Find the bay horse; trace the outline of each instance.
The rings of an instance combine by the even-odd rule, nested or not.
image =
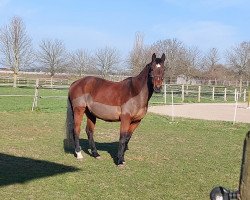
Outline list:
[[[164,68],[165,54],[162,54],[161,58],[156,58],[155,52],[152,56],[152,61],[144,67],[140,74],[134,77],[130,77],[119,82],[113,82],[92,76],[88,76],[80,79],[71,84],[68,95],[67,120],[66,121],[67,129],[66,133],[68,141],[72,141],[77,159],[82,159],[81,148],[79,142],[80,128],[84,113],[87,115],[86,130],[91,151],[93,157],[99,158],[100,156],[95,145],[93,135],[96,122],[96,118],[111,122],[120,121],[120,136],[118,150],[118,166],[122,166],[125,162],[124,156],[125,152],[128,148],[128,143],[134,131],[140,123],[143,117],[146,115],[148,107],[148,102],[154,92],[160,92],[163,83],[165,67]]]

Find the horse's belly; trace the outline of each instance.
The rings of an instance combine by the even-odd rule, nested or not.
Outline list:
[[[89,111],[95,115],[97,117],[106,121],[118,121],[121,113],[121,108],[118,106],[114,106],[106,105],[101,103],[95,102],[94,102],[90,104],[92,105],[88,105],[88,107]]]

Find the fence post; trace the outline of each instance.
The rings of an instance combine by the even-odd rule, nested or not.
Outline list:
[[[250,131],[249,131],[246,136],[245,138],[243,150],[243,154],[241,170],[240,181],[240,194],[241,200],[249,200],[250,198],[250,189],[249,191],[250,185]]]
[[[238,105],[238,92],[236,92],[236,98],[235,103],[234,116],[233,124],[235,124],[236,120],[237,111]]]
[[[200,102],[201,96],[201,86],[198,86],[198,102]]]
[[[36,79],[35,92],[32,106],[32,110],[33,112],[35,107],[36,108],[37,107],[38,95],[39,80],[40,79]]]
[[[215,89],[215,87],[213,87],[212,90],[212,99],[214,102]]]
[[[184,102],[184,85],[182,85],[182,102]]]
[[[174,120],[174,94],[172,89],[171,94],[171,106],[172,104],[171,108],[172,107],[171,111],[172,113],[171,112],[172,116],[171,119],[172,117],[172,123]]]
[[[167,94],[166,89],[167,91],[167,86],[165,82],[164,87],[164,102],[166,105],[167,101]]]
[[[235,99],[234,97],[236,103],[237,99],[237,89],[235,89]]]
[[[246,89],[244,89],[243,96],[243,101],[246,102]]]
[[[250,108],[250,89],[248,92],[248,108]]]
[[[227,88],[224,88],[224,101],[227,101]]]
[[[53,76],[51,76],[50,82],[51,90],[53,87]]]

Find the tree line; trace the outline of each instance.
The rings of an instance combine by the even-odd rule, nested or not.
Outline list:
[[[217,48],[211,48],[205,53],[195,46],[190,47],[186,45],[181,41],[175,38],[160,40],[148,45],[144,44],[144,37],[142,33],[138,32],[135,36],[134,45],[124,62],[121,57],[118,49],[108,46],[98,49],[93,53],[84,48],[78,49],[74,51],[68,52],[63,41],[56,39],[45,39],[40,41],[38,49],[33,49],[32,40],[26,30],[25,24],[21,17],[14,16],[7,25],[0,27],[0,65],[7,67],[13,71],[14,81],[14,88],[15,86],[17,77],[20,70],[24,70],[31,67],[47,72],[52,77],[57,73],[65,72],[72,73],[82,76],[85,74],[98,74],[105,78],[110,74],[121,73],[128,75],[137,75],[150,60],[152,53],[156,53],[160,55],[165,52],[166,58],[165,66],[166,68],[165,78],[167,82],[174,82],[178,76],[182,75],[187,81],[193,79],[207,79],[216,81],[221,80],[237,80],[241,81],[250,79],[250,42],[246,41],[236,44],[229,49],[221,56]]]
[[[165,64],[166,70],[165,76],[167,82],[174,82],[178,76],[183,75],[187,81],[191,79],[210,80],[214,80],[214,82],[224,80],[236,80],[241,82],[250,79],[250,41],[244,41],[234,45],[225,51],[222,57],[217,48],[212,48],[204,53],[196,46],[192,46],[190,47],[186,45],[181,41],[175,38],[171,39],[160,40],[150,45],[145,45],[143,41],[143,33],[137,33],[135,39],[134,46],[130,54],[129,60],[134,74],[138,73],[141,69],[149,60],[147,60],[153,52],[160,53],[164,52],[166,56]]]

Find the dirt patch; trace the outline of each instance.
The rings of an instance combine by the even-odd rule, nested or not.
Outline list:
[[[169,116],[180,117],[198,119],[213,120],[230,121],[234,122],[235,105],[236,104],[203,104],[201,103],[197,104],[193,103],[195,104],[185,104],[173,105],[153,106],[149,107],[149,112],[156,113],[162,115],[167,115]],[[238,122],[250,123],[250,109],[248,108],[246,103],[244,104],[238,104],[236,111],[236,119],[235,121]]]

